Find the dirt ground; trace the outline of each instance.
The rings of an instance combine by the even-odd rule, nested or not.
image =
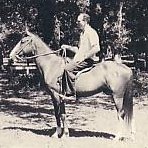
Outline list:
[[[24,91],[20,90],[16,95],[12,94],[15,92],[8,90],[7,92],[5,89],[5,95],[1,95],[0,98],[0,148],[65,148],[105,148],[143,148],[148,148],[148,108],[148,95],[144,94],[136,97],[134,97],[134,115],[136,131],[135,137],[135,141],[121,142],[112,140],[118,131],[118,122],[114,105],[111,101],[110,97],[105,95],[102,93],[96,96],[89,98],[82,98],[79,104],[76,104],[74,98],[70,98],[70,99],[66,101],[67,121],[69,126],[70,132],[70,138],[64,138],[58,139],[50,137],[55,130],[56,125],[55,121],[53,108],[51,100],[45,92],[41,91],[26,90]]]

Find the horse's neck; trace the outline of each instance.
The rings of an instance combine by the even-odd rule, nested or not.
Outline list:
[[[39,67],[44,69],[47,65],[50,67],[54,67],[54,68],[59,66],[59,64],[60,62],[62,66],[63,65],[63,61],[64,61],[62,57],[58,56],[55,54],[52,53],[55,51],[53,51],[44,43],[38,41],[37,43],[36,41],[35,45],[34,43],[37,53],[35,54],[39,56],[36,58],[36,62]]]
[[[34,43],[36,50],[37,53],[36,54],[40,55],[41,54],[45,54],[50,53],[53,51],[42,41],[39,40],[35,42]]]

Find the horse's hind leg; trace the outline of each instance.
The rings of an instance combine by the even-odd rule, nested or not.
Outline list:
[[[115,105],[117,110],[117,115],[119,123],[120,124],[116,124],[118,125],[117,131],[118,130],[116,138],[117,139],[119,140],[123,138],[128,137],[129,127],[128,129],[127,124],[125,120],[125,110],[123,108],[123,98],[116,95],[115,94],[113,98],[114,98]]]
[[[118,91],[114,92],[114,95],[113,96],[117,111],[120,127],[120,136],[118,136],[122,139],[121,140],[125,138],[130,138],[130,139],[132,138],[133,140],[133,134],[132,136],[133,130],[132,132],[133,128],[132,126],[133,118],[133,103],[132,88],[131,81],[130,81],[124,86],[123,84],[121,88],[120,86],[120,91],[118,88]]]

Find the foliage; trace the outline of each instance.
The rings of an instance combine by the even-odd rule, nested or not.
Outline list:
[[[127,4],[126,19],[128,23],[127,28],[130,28],[131,30],[131,43],[129,45],[130,50],[131,48],[131,52],[139,52],[137,53],[147,52],[148,44],[147,45],[148,41],[147,42],[148,38],[148,1],[144,0],[137,0],[135,1],[129,1]]]
[[[5,52],[6,56],[7,56],[9,52],[15,45],[25,32],[26,24],[30,29],[32,31],[43,37],[46,41],[50,40],[53,35],[52,33],[53,27],[50,26],[52,26],[54,11],[52,7],[50,5],[54,6],[54,1],[50,0],[46,1],[42,0],[35,1],[37,0],[22,0],[24,1],[16,0],[1,0],[0,5],[1,5],[0,12],[1,13],[0,20],[0,29],[1,31],[0,36],[0,40],[1,46]],[[47,32],[49,33],[47,36]]]
[[[126,20],[124,19],[125,13],[123,10],[124,5],[122,2],[117,5],[118,10],[117,8],[114,12],[113,10],[109,11],[108,15],[104,18],[104,22],[103,27],[105,32],[106,38],[105,42],[108,55],[110,52],[114,55],[118,53],[119,54],[120,54],[124,51],[123,50],[127,48],[126,46],[130,41],[130,30],[127,30],[126,25]]]
[[[19,90],[25,89],[29,89],[30,90],[35,88],[33,87],[37,88],[40,88],[41,84],[42,86],[40,78],[39,73],[31,73],[28,75],[24,73],[14,73],[16,72],[12,73],[14,74],[10,73],[10,82],[9,82],[11,87],[12,87],[13,90],[17,92],[19,88]]]
[[[54,48],[58,48],[62,43],[77,45],[79,37],[79,31],[76,25],[76,21],[77,15],[81,12],[86,12],[90,14],[91,18],[91,25],[99,32],[101,47],[103,51],[110,50],[114,53],[117,52],[126,52],[128,47],[132,52],[147,52],[148,26],[148,2],[145,0],[125,1],[121,0],[114,0],[110,1],[106,0],[46,0],[22,0],[24,1],[16,0],[1,0],[0,3],[1,6],[0,11],[1,14],[0,19],[0,44],[1,50],[4,50],[4,54],[8,55],[9,52],[20,39],[24,33],[25,28],[27,23],[28,27],[29,25],[30,30],[38,34],[48,44],[52,44]],[[121,2],[123,6],[121,10]]]
[[[76,1],[72,2],[66,1],[65,2],[61,2],[57,3],[57,6],[56,17],[59,24],[58,23],[58,27],[59,29],[57,30],[61,32],[57,33],[58,34],[60,33],[59,39],[60,43],[58,44],[64,44],[62,43],[69,44],[73,44],[73,43],[75,39],[74,39],[76,35],[77,30],[76,25],[76,17],[78,13],[79,9],[78,11],[78,8],[76,4]]]
[[[67,44],[76,45],[78,44],[79,36],[79,31],[76,24],[78,14],[81,12],[88,12],[89,10],[89,4],[90,6],[89,0],[61,0],[57,0],[57,4],[56,19],[56,25],[57,25],[55,29],[55,33],[58,39],[56,39],[58,43],[59,41],[61,42],[57,44]]]

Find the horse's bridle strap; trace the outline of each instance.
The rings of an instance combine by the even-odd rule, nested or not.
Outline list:
[[[55,51],[42,54],[40,54],[28,57],[23,57],[21,58],[18,54],[17,57],[18,58],[22,60],[26,60],[33,59],[43,56],[46,56],[52,54],[58,53],[59,51],[63,50],[61,47],[60,49]],[[21,52],[23,50],[22,48]]]

